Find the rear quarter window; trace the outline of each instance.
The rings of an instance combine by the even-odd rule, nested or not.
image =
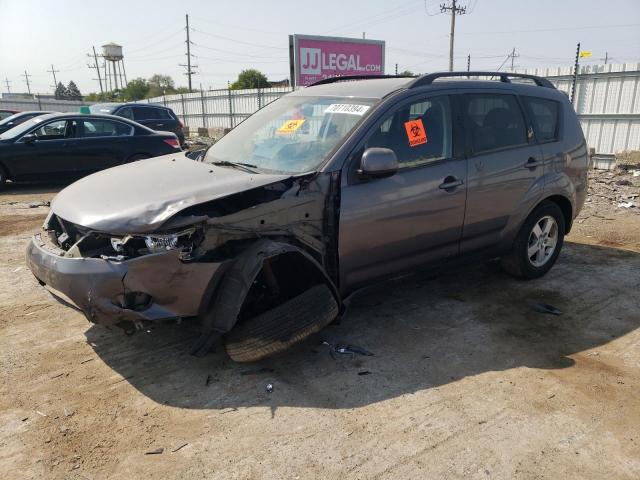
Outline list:
[[[535,133],[538,142],[547,142],[559,140],[559,124],[560,104],[556,101],[547,99],[532,97],[522,97],[524,103],[532,120]]]

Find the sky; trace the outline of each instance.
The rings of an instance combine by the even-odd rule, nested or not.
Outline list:
[[[193,76],[193,88],[225,88],[243,68],[257,68],[274,81],[288,78],[288,35],[293,33],[363,38],[386,40],[386,73],[393,73],[396,62],[400,71],[407,69],[419,73],[448,69],[450,15],[440,14],[439,4],[450,0],[308,0],[287,1],[149,0],[0,0],[0,92],[7,92],[6,79],[12,92],[26,92],[25,69],[29,75],[32,93],[52,93],[52,64],[58,81],[76,83],[83,94],[100,90],[95,72],[87,67],[90,49],[111,42],[122,44],[127,78],[148,77],[156,73],[171,75],[177,86],[186,86],[185,69],[178,65],[186,61],[185,14],[189,14],[192,46],[197,75]],[[455,50],[455,68],[466,69],[467,55],[471,55],[471,69],[497,69],[515,47],[514,67],[560,66],[573,64],[578,41],[594,55],[581,63],[602,63],[607,51],[610,63],[640,62],[640,0],[458,0],[459,4],[467,7],[467,14],[456,17]]]

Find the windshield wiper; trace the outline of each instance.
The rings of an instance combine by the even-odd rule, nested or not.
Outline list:
[[[229,166],[243,169],[252,173],[259,173],[253,169],[258,169],[257,165],[247,163],[239,162],[234,162],[223,160],[225,161],[219,161],[212,162],[213,165],[220,166]]]

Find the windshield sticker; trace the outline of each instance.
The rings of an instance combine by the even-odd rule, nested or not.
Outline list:
[[[371,107],[367,105],[351,104],[331,104],[325,111],[324,113],[338,113],[359,115],[363,115]]]
[[[277,131],[277,132],[282,133],[292,133],[299,129],[305,121],[304,119],[299,119],[295,120],[289,120],[282,125]]]
[[[404,123],[405,128],[410,147],[415,147],[422,144],[426,144],[428,141],[426,132],[423,124],[422,119],[419,119],[410,121]]]

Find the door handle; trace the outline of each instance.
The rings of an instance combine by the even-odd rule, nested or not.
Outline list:
[[[155,126],[160,127],[161,127],[165,124],[155,124]]]
[[[451,190],[459,186],[463,185],[463,181],[453,176],[447,176],[442,184],[439,185],[439,189],[447,190]]]
[[[531,169],[533,169],[541,165],[541,162],[537,161],[535,158],[531,157],[530,157],[524,165],[524,168]]]

